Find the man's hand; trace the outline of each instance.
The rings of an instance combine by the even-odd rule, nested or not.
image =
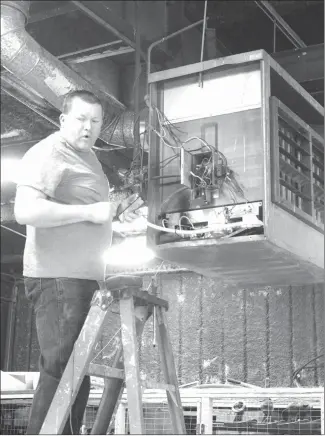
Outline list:
[[[136,193],[128,197],[128,198],[121,202],[117,209],[116,217],[122,222],[127,221],[125,222],[130,222],[139,217],[141,213],[137,210],[144,205],[144,203],[140,196]]]
[[[115,216],[116,212],[117,206],[115,203],[107,202],[98,202],[86,206],[87,208],[87,220],[92,222],[96,224],[103,224],[105,223]]]

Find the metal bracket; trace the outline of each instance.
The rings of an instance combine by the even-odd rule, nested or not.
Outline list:
[[[95,292],[91,301],[91,306],[95,306],[96,305],[100,307],[103,311],[107,310],[113,301],[113,298],[110,290],[101,289],[96,291]]]

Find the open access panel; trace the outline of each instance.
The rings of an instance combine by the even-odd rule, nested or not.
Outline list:
[[[225,284],[240,286],[252,286],[299,285],[324,281],[324,168],[323,107],[315,100],[264,51],[260,50],[243,54],[226,57],[155,73],[149,74],[149,174],[148,203],[148,243],[159,257],[207,276],[216,277]],[[204,84],[200,86],[200,72]]]

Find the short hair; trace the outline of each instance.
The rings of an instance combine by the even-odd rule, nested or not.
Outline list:
[[[103,112],[104,112],[104,108],[102,103],[101,101],[96,95],[89,91],[85,90],[75,90],[66,94],[62,105],[62,113],[66,114],[70,111],[72,103],[72,102],[75,98],[79,98],[87,103],[98,104],[101,106]]]

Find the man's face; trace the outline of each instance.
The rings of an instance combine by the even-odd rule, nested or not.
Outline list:
[[[96,103],[88,103],[77,97],[72,100],[70,109],[68,113],[60,115],[60,130],[65,140],[74,148],[79,151],[89,151],[95,143],[100,133],[102,125],[103,119],[102,106]]]

